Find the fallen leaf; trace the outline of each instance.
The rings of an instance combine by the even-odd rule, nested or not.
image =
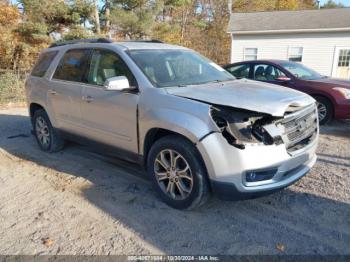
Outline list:
[[[276,247],[279,251],[284,252],[285,250],[285,245],[280,243],[279,242],[276,246]]]
[[[52,239],[48,238],[44,238],[43,237],[42,242],[46,247],[51,247],[53,245],[54,241]]]

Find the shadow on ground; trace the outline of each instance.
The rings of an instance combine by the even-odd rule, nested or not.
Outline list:
[[[338,137],[340,137],[350,139],[350,120],[335,120],[330,123],[326,125],[320,127],[320,134],[331,135]]]
[[[12,115],[0,115],[0,147],[12,155],[31,161],[39,165],[78,177],[84,178],[92,183],[91,187],[85,189],[82,193],[86,199],[136,233],[144,240],[161,250],[169,254],[276,254],[281,252],[276,249],[276,245],[280,243],[285,245],[287,254],[350,254],[349,246],[350,240],[350,207],[349,203],[340,202],[314,194],[303,192],[309,182],[303,179],[295,186],[270,196],[254,200],[235,202],[226,202],[215,199],[211,199],[206,205],[195,211],[187,212],[179,211],[169,208],[160,201],[153,190],[143,171],[136,165],[96,154],[81,146],[70,144],[62,152],[55,154],[47,154],[39,151],[34,139],[30,134],[29,120],[26,116]],[[317,178],[317,167],[308,175]]]

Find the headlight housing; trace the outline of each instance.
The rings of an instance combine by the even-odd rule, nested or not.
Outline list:
[[[350,99],[350,89],[345,88],[341,87],[334,87],[333,90],[335,90],[339,92],[343,95],[345,99]]]
[[[222,106],[216,106],[212,107],[211,114],[213,120],[221,131],[223,136],[227,140],[229,144],[241,149],[244,149],[247,144],[259,144],[272,145],[275,141],[268,132],[264,129],[264,125],[272,123],[274,119],[269,115],[264,114],[245,110],[235,109]]]

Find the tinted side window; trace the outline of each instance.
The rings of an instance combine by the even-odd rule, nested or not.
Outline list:
[[[284,73],[274,66],[265,64],[258,64],[254,66],[254,70],[253,79],[260,81],[273,81],[280,76],[286,76]]]
[[[85,77],[84,76],[88,61],[91,50],[87,49],[78,49],[74,50],[70,50],[65,53],[59,64],[53,77],[55,79],[57,79],[78,82],[86,82]]]
[[[249,64],[245,64],[243,65],[239,65],[227,68],[227,69],[231,74],[237,78],[248,78],[249,76],[250,66]]]
[[[31,75],[33,76],[42,77],[44,76],[51,63],[55,57],[57,55],[58,51],[50,51],[52,52],[47,52],[40,55],[38,60],[32,71]]]
[[[92,55],[88,77],[88,83],[90,84],[103,86],[106,80],[110,78],[119,76],[123,76],[127,77],[131,86],[136,86],[136,81],[133,75],[125,63],[117,54],[112,51],[106,50],[95,50]]]

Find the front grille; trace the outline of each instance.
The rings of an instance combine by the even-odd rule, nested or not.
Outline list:
[[[293,152],[303,148],[312,142],[316,138],[318,130],[318,126],[317,109],[315,105],[312,106],[285,116],[284,120],[280,123],[284,129],[283,133],[282,138],[286,146],[288,152]]]

